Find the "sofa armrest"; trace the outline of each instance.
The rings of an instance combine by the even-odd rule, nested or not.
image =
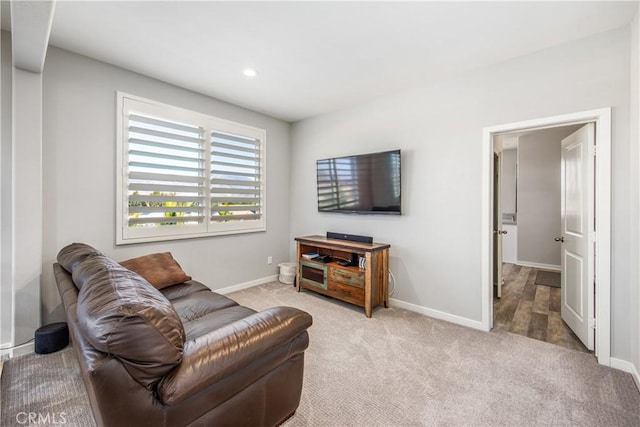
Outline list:
[[[158,396],[164,404],[171,406],[176,404],[242,368],[268,352],[290,341],[311,326],[312,318],[308,313],[291,307],[275,307],[251,315],[185,343],[182,362],[171,372],[161,380],[158,386]]]

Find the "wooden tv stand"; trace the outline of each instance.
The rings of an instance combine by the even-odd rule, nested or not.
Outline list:
[[[390,245],[382,243],[362,243],[328,238],[321,236],[295,237],[297,244],[297,256],[296,287],[298,293],[303,288],[329,296],[364,308],[366,316],[370,318],[374,307],[383,303],[385,308],[389,306],[388,285],[388,253]],[[360,269],[358,265],[352,266],[341,266],[336,261],[341,259],[352,260],[352,254],[365,259],[364,269]],[[309,260],[302,256],[307,253],[315,253],[331,257],[332,261],[326,263],[315,260]]]

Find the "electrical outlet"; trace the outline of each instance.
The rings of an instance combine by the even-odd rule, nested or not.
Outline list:
[[[272,256],[268,256],[267,259],[267,264],[271,264],[273,263],[273,259]]]

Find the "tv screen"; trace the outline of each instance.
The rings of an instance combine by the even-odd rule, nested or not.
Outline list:
[[[400,150],[366,154],[317,160],[317,181],[318,211],[363,214],[382,214],[401,215],[401,154]]]

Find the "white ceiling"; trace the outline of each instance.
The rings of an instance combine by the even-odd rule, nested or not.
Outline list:
[[[626,25],[635,17],[638,2],[282,2],[143,1],[76,2],[59,0],[56,4],[50,44],[150,76],[192,90],[288,121],[294,121],[340,109],[400,90],[445,78],[449,75],[477,68]],[[247,66],[257,69],[258,76],[250,79],[241,73]],[[3,29],[9,24],[3,15]]]

